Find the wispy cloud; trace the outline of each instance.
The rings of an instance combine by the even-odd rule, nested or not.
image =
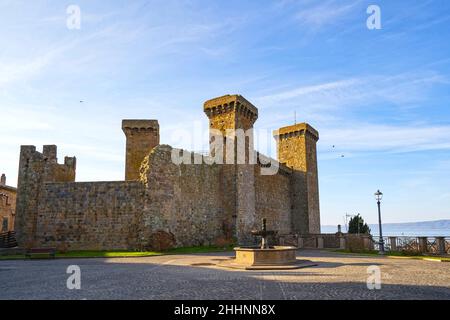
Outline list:
[[[448,79],[444,76],[432,71],[422,72],[407,73],[396,75],[370,75],[362,77],[356,77],[308,85],[304,85],[294,88],[261,96],[255,99],[259,106],[263,108],[280,108],[280,106],[290,107],[295,106],[301,107],[303,111],[311,113],[335,110],[341,108],[351,108],[372,105],[374,101],[381,103],[389,102],[400,106],[408,106],[419,101],[426,97],[429,89],[436,84],[441,84],[448,85]]]
[[[18,81],[25,81],[29,79],[37,74],[54,59],[57,55],[63,51],[62,48],[58,48],[48,51],[44,54],[35,58],[30,61],[18,61],[0,62],[0,89],[10,84],[14,83]]]
[[[332,91],[335,95],[339,91],[345,88],[351,88],[362,82],[357,79],[347,79],[336,81],[323,83],[312,85],[308,85],[299,87],[289,90],[264,96],[257,98],[258,102],[264,105],[273,105],[287,100],[294,99],[304,96],[319,95],[324,95]]]
[[[333,0],[328,0],[330,1],[320,2],[318,5],[315,1],[313,5],[304,5],[299,9],[295,15],[295,19],[302,27],[306,27],[315,31],[324,27],[330,25],[337,23],[353,10],[354,10],[361,1],[357,1],[345,2]]]
[[[293,121],[293,110],[297,110],[300,122],[306,120],[319,127],[321,135],[320,142],[321,159],[334,159],[344,153],[346,157],[358,156],[362,154],[375,153],[400,153],[435,150],[450,150],[450,126],[428,123],[422,119],[404,121],[398,124],[374,124],[367,119],[355,118],[350,115],[363,108],[364,112],[374,111],[387,103],[393,106],[392,111],[397,110],[398,114],[403,108],[410,118],[411,116],[410,107],[424,108],[421,104],[425,101],[433,87],[437,85],[448,86],[448,81],[446,77],[433,71],[418,71],[394,75],[371,75],[341,79],[333,81],[304,85],[258,97],[254,101],[265,113],[274,114],[265,122],[267,126],[277,127]],[[339,152],[331,148],[332,145],[339,145]],[[287,115],[285,111],[291,111]]]

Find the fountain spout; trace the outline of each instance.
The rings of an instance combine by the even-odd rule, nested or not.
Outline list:
[[[260,236],[262,237],[261,242],[261,249],[269,249],[268,238],[269,235],[271,235],[275,234],[275,231],[268,231],[266,227],[266,218],[263,218],[262,221],[262,229],[260,230],[255,230],[251,231],[251,234],[255,236]]]

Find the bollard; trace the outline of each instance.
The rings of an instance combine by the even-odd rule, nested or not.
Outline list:
[[[317,240],[317,248],[319,249],[323,249],[324,247],[324,241],[323,237],[318,237]]]
[[[419,252],[422,253],[426,253],[428,251],[427,244],[427,237],[419,237]]]
[[[443,255],[446,254],[445,245],[445,237],[437,237],[435,238],[436,240],[437,248],[437,252],[439,255]]]

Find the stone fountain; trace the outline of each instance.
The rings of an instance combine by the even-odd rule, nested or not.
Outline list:
[[[290,269],[294,269],[307,267],[316,265],[311,262],[306,260],[296,260],[296,252],[297,248],[293,246],[270,246],[268,242],[268,237],[275,234],[275,231],[268,231],[266,227],[266,219],[262,219],[262,229],[251,231],[252,235],[261,237],[261,246],[255,246],[235,247],[234,250],[236,255],[234,259],[223,262],[219,265],[227,267],[249,270],[267,270]]]

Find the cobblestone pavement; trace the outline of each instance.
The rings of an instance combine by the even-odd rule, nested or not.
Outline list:
[[[259,299],[450,299],[450,263],[380,257],[351,256],[321,251],[298,251],[298,258],[316,262],[317,266],[303,269],[276,271],[245,271],[220,268],[215,265],[221,260],[230,258],[231,253],[159,256],[142,258],[67,259],[22,261],[0,261],[0,299]],[[66,272],[68,265],[78,265],[81,269],[81,290],[67,290],[66,281],[69,276]],[[373,265],[380,266],[381,272],[382,286],[380,290],[369,290],[366,283],[368,276],[367,268]]]

